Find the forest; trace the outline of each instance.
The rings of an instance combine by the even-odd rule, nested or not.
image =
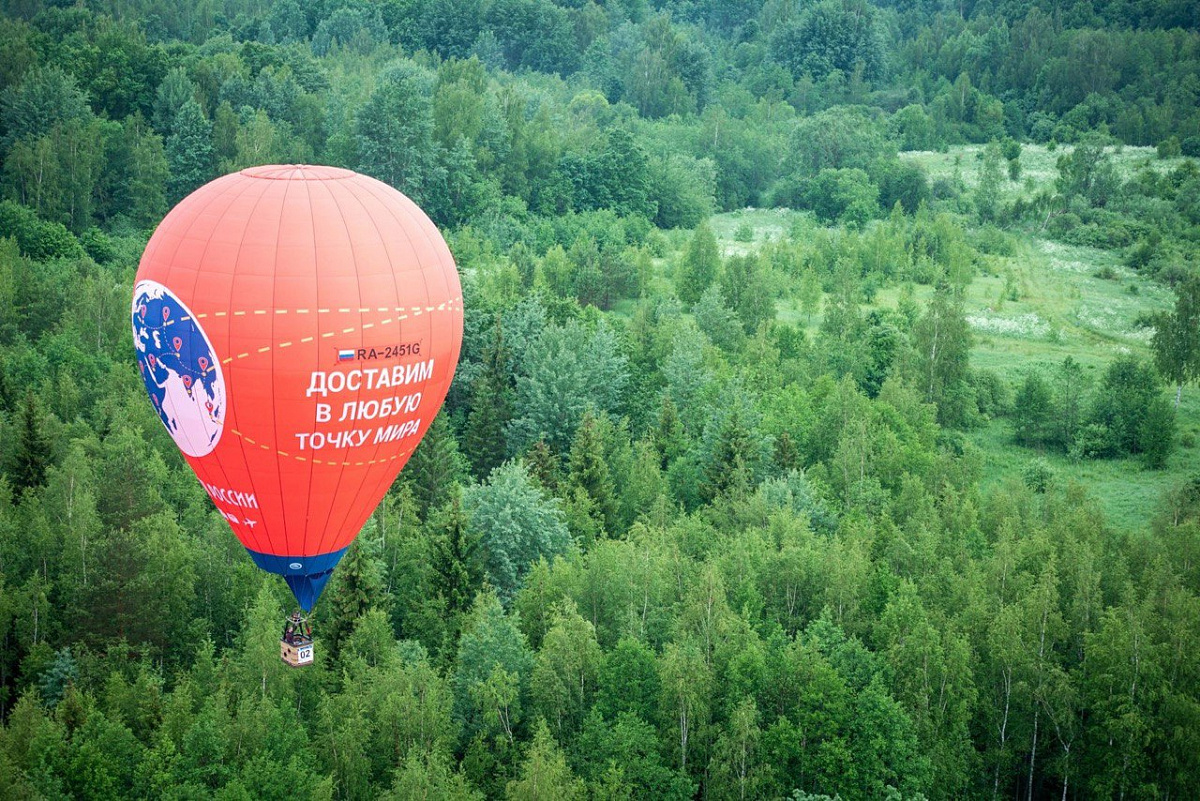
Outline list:
[[[314,0],[1,0],[0,56],[0,798],[725,799],[1190,798],[1200,784],[1200,236],[1200,4],[1184,0]],[[315,611],[316,665],[292,670],[278,659],[280,630],[293,602],[284,583],[257,570],[185,463],[143,392],[127,317],[137,261],[156,225],[178,200],[223,173],[270,163],[330,164],[377,177],[415,199],[444,232],[462,276],[465,329],[461,361],[443,411],[344,559]]]

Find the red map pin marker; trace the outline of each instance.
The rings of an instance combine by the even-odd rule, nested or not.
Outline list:
[[[182,344],[182,339],[179,337],[173,337],[173,345],[177,354],[181,350]]]
[[[187,375],[182,376],[182,381],[186,389],[190,390],[192,383],[192,378]]]
[[[156,359],[155,355],[151,354],[146,358],[149,364],[153,369],[156,365]]]
[[[208,359],[205,357],[199,357],[198,362],[202,372],[206,372],[208,367]]]
[[[169,319],[170,315],[170,311],[169,308],[164,308],[162,311],[163,320],[165,321]]]

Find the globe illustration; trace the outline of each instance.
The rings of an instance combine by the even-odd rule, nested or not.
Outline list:
[[[224,380],[219,359],[196,317],[168,288],[156,282],[145,280],[135,286],[132,307],[133,335],[140,373],[155,409],[179,448],[187,455],[198,457],[208,454],[218,445],[223,429],[226,396]]]

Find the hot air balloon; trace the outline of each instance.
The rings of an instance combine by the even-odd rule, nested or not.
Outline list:
[[[445,400],[460,352],[463,317],[461,287],[453,258],[435,226],[412,201],[386,184],[348,170],[313,166],[262,166],[221,177],[196,190],[169,212],[147,244],[136,276],[132,305],[133,336],[140,372],[157,413],[221,515],[260,568],[284,576],[304,612],[310,612],[338,562],[410,456]]]

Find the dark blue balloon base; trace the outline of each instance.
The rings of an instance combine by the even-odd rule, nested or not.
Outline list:
[[[284,556],[263,553],[247,549],[257,566],[266,571],[282,575],[288,584],[301,608],[306,612],[310,612],[323,591],[334,569],[347,550],[348,546],[337,551],[319,555],[302,557]]]

